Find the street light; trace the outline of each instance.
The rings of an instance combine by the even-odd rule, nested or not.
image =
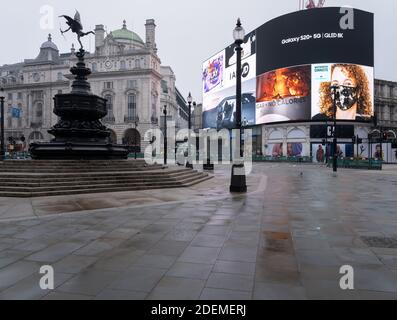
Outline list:
[[[244,41],[245,35],[245,31],[242,26],[239,18],[233,32],[233,36],[235,41],[236,49],[235,49],[237,58],[236,69],[236,128],[238,132],[239,136],[238,142],[239,144],[239,154],[241,159],[243,157],[242,136],[241,132],[242,128],[241,121],[241,99],[242,101],[241,92],[241,61],[242,49],[241,45]],[[232,167],[232,172],[230,190],[232,192],[238,192],[242,193],[247,192],[247,189],[245,171],[244,162],[238,164],[234,163]],[[236,170],[240,171],[238,176],[235,173]]]
[[[164,117],[164,164],[167,165],[167,156],[168,158],[167,149],[168,148],[167,141],[167,105],[164,105],[163,111]]]
[[[139,117],[135,117],[134,122],[136,133],[135,131],[136,136],[138,132],[137,131],[138,126],[139,122]],[[133,141],[135,142],[134,151],[135,151],[134,158],[136,161],[137,159],[137,150],[138,146],[137,145],[137,141]],[[140,144],[139,142],[138,144]]]
[[[337,161],[338,157],[337,150],[337,141],[336,114],[337,110],[336,101],[338,97],[339,93],[338,91],[337,93],[338,86],[334,85],[330,87],[333,95],[333,120],[334,124],[333,135],[333,149],[334,153],[333,158],[333,171],[336,175],[337,171]]]
[[[0,109],[1,123],[1,127],[0,140],[1,138],[0,147],[0,161],[3,161],[5,158],[5,154],[4,135],[4,124],[5,126],[4,119],[4,103],[5,97],[3,96],[4,90],[2,87],[0,90]]]
[[[188,120],[188,157],[186,167],[187,168],[193,169],[193,165],[190,160],[191,150],[190,146],[191,132],[192,125],[191,122],[192,105],[193,99],[191,93],[189,92],[187,99],[189,109]]]

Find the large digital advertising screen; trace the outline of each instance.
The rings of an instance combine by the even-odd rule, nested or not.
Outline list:
[[[293,121],[323,121],[333,118],[335,104],[337,120],[368,121],[374,116],[374,17],[372,13],[354,9],[354,25],[352,29],[343,29],[340,22],[346,13],[340,8],[332,7],[295,12],[273,19],[247,35],[243,44],[242,61],[242,122],[244,126]],[[235,45],[231,45],[203,63],[203,128],[235,128],[236,62]],[[335,95],[331,91],[331,86],[336,88]]]
[[[204,62],[203,67],[203,127],[220,129],[225,128],[231,129],[235,127],[236,123],[235,115],[236,111],[236,91],[235,87],[236,81],[236,58],[235,45],[232,45]],[[246,126],[256,124],[256,37],[255,32],[251,32],[245,38],[242,48],[242,123]]]

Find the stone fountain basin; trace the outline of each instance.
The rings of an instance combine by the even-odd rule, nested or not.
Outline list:
[[[106,105],[107,100],[98,96],[94,95],[75,94],[69,93],[71,94],[59,94],[55,95],[54,100],[55,103],[54,112],[57,116],[61,117],[72,118],[76,117],[91,120],[96,120],[101,119],[106,116],[107,112]]]

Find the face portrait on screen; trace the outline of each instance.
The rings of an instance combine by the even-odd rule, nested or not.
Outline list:
[[[320,88],[320,113],[329,118],[333,118],[334,114],[334,102],[336,105],[336,119],[341,120],[354,120],[371,117],[372,113],[372,104],[368,78],[363,68],[357,65],[341,64],[333,64],[331,70],[331,81],[321,83]],[[335,93],[332,87],[336,88]]]

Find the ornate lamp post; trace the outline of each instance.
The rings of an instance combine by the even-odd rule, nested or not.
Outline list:
[[[193,169],[193,165],[190,160],[191,152],[190,142],[191,138],[191,132],[192,126],[191,119],[192,109],[192,105],[193,99],[191,93],[189,92],[187,99],[189,109],[188,120],[188,157],[186,167],[187,168]]]
[[[1,123],[1,127],[0,140],[1,138],[0,147],[0,161],[3,161],[5,157],[5,153],[4,136],[4,102],[5,98],[3,95],[4,90],[2,87],[0,90],[0,105],[1,111],[0,109]]]
[[[333,127],[334,125],[333,134],[333,171],[336,175],[337,171],[337,162],[338,158],[337,147],[337,129],[336,116],[337,108],[336,103],[337,95],[339,95],[339,92],[337,92],[338,86],[335,86],[335,85],[330,87],[331,90],[333,95]]]
[[[164,105],[163,111],[164,117],[164,164],[167,165],[167,160],[168,156],[167,152],[168,147],[167,140],[167,105]]]
[[[134,124],[136,132],[137,134],[137,130],[139,123],[139,117],[136,116],[134,120]],[[135,151],[134,155],[134,159],[137,160],[137,141],[133,141],[135,142],[134,151]]]
[[[239,136],[238,143],[239,141],[239,155],[241,159],[243,156],[242,136],[241,132],[242,128],[241,117],[241,103],[242,99],[241,94],[241,61],[242,49],[241,45],[244,41],[245,31],[242,26],[240,20],[238,18],[236,27],[233,32],[233,36],[235,41],[236,49],[237,60],[236,67],[236,128],[238,132]],[[232,167],[231,183],[230,188],[230,192],[238,192],[242,193],[247,192],[247,189],[245,171],[244,162],[240,163],[234,163]],[[238,170],[240,174],[236,174],[236,170]]]

